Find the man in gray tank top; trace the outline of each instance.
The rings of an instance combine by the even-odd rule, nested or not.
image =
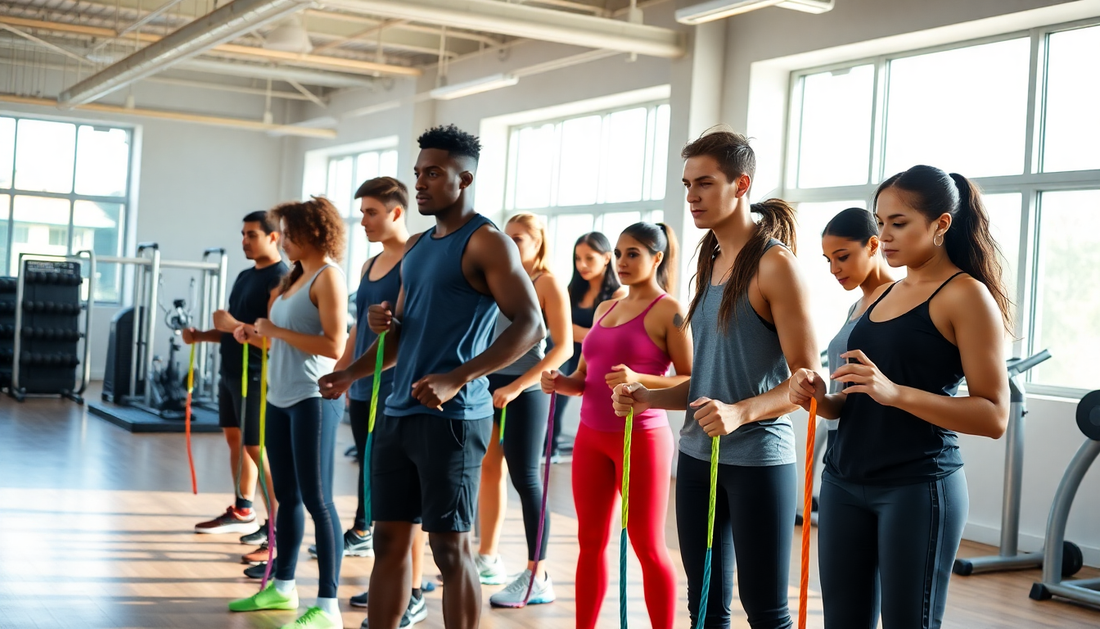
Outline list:
[[[467,190],[473,181],[480,150],[478,139],[451,126],[433,128],[418,138],[421,150],[415,167],[418,210],[435,218],[435,227],[409,239],[402,263],[402,284],[397,304],[371,305],[368,320],[373,332],[388,332],[384,342],[384,368],[395,367],[394,391],[386,402],[387,421],[376,424],[371,469],[376,558],[370,585],[368,623],[372,629],[396,629],[408,599],[410,571],[407,559],[411,548],[414,523],[422,523],[445,583],[443,613],[448,629],[473,629],[479,625],[481,589],[469,536],[476,508],[482,459],[486,451],[491,425],[492,407],[485,376],[513,362],[546,335],[534,290],[513,243],[486,218],[475,212]],[[373,375],[377,342],[351,366],[320,379],[323,396],[339,397],[355,379]],[[490,338],[498,310],[513,322],[494,342]]]

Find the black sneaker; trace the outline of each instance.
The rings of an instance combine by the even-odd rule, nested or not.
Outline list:
[[[260,580],[264,577],[267,567],[267,562],[265,561],[258,564],[250,566],[243,571],[243,574],[247,577]]]
[[[268,538],[268,522],[266,519],[264,523],[260,528],[260,529],[252,533],[244,535],[240,537],[240,543],[246,545],[257,545],[266,542]]]
[[[399,628],[406,628],[424,621],[427,617],[427,612],[425,598],[422,596],[418,598],[411,597],[399,624]],[[359,629],[369,629],[369,623],[368,619],[364,619]],[[359,596],[365,596],[365,593]]]
[[[368,530],[365,536],[360,537],[353,528],[345,532],[343,539],[344,543],[343,555],[357,557],[374,557],[372,532]],[[311,557],[315,559],[318,557],[316,544],[309,546],[308,551]]]

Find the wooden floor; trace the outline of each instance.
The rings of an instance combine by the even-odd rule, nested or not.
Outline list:
[[[193,524],[223,511],[232,495],[225,445],[218,434],[193,437],[200,495],[191,495],[183,435],[131,435],[67,401],[38,399],[19,404],[5,397],[0,398],[0,628],[9,629],[68,627],[95,628],[212,627],[269,628],[294,620],[294,613],[229,614],[225,602],[255,592],[256,583],[243,577],[238,559],[247,548],[236,543],[237,536],[197,536],[192,533]],[[1010,628],[1079,628],[1100,626],[1100,612],[1062,602],[1033,602],[1027,595],[1037,571],[952,579],[945,626],[955,629]],[[522,610],[492,610],[485,604],[481,625],[489,628],[572,627],[574,610],[575,520],[569,488],[569,465],[553,467],[551,565],[558,602]],[[365,589],[373,560],[347,557],[343,565],[340,592],[345,627],[357,628],[365,614],[347,605],[347,598]],[[353,461],[341,456],[337,463],[337,506],[346,524],[354,513],[356,469]],[[524,553],[521,520],[514,507],[506,524],[502,552],[510,569],[519,570]],[[647,627],[637,563],[630,569],[631,626]],[[303,604],[311,603],[316,590],[316,565],[303,550],[298,579]],[[429,618],[420,628],[441,628],[441,589],[428,594]],[[617,625],[617,584],[612,583],[600,626]],[[808,627],[822,627],[820,597],[816,595],[815,565]],[[797,559],[791,559],[791,612],[797,608]],[[962,555],[989,554],[990,549],[965,542]],[[339,452],[352,442],[349,428],[341,426]],[[735,600],[734,627],[748,627]],[[678,619],[677,628],[689,629],[686,611]],[[669,542],[675,546],[674,523],[669,519]],[[681,570],[681,609],[687,609]],[[484,587],[485,598],[497,588]],[[672,550],[679,571],[678,553]]]

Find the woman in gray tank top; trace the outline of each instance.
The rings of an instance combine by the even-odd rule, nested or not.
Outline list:
[[[532,570],[537,577],[527,604],[551,603],[555,597],[550,579],[543,568],[549,537],[549,521],[543,521],[541,545],[538,541],[541,506],[540,452],[546,438],[550,396],[542,392],[538,384],[543,371],[558,368],[570,358],[574,348],[568,297],[564,286],[548,268],[546,230],[541,220],[533,214],[521,213],[510,218],[503,230],[517,245],[524,268],[531,278],[553,345],[547,352],[545,338],[512,364],[489,376],[489,385],[494,404],[494,428],[482,466],[479,500],[480,544],[476,560],[481,583],[510,585],[489,598],[494,607],[523,607]],[[498,553],[507,497],[504,475],[505,460],[513,484],[521,498],[528,560],[526,568],[511,580]],[[499,314],[494,335],[499,336],[512,322]],[[506,405],[503,444],[500,438],[502,410]]]
[[[674,388],[649,390],[637,384],[617,386],[613,398],[618,415],[647,408],[690,409],[681,433],[676,481],[676,516],[681,555],[688,581],[688,605],[692,626],[697,626],[702,596],[708,597],[704,627],[729,627],[735,557],[738,570],[738,596],[753,629],[790,629],[792,625],[788,604],[789,557],[791,553],[796,490],[794,435],[788,414],[795,409],[787,392],[791,372],[820,366],[806,292],[792,251],[795,233],[794,209],[779,198],[749,205],[748,194],[755,168],[755,157],[744,136],[718,129],[685,146],[683,180],[695,225],[706,230],[699,248],[695,293],[688,315],[695,350],[691,380]],[[720,440],[710,590],[702,588],[707,550],[711,444],[716,436]],[[763,216],[757,224],[751,214]]]
[[[345,276],[335,263],[345,251],[346,236],[343,218],[327,199],[315,197],[308,201],[282,204],[270,211],[273,221],[281,224],[283,247],[293,266],[271,302],[269,318],[238,329],[237,337],[254,344],[268,343],[270,354],[268,379],[266,443],[279,510],[276,516],[277,559],[270,586],[255,595],[230,603],[231,611],[294,610],[299,606],[295,582],[295,569],[305,527],[303,507],[314,520],[318,555],[319,581],[317,602],[298,621],[301,626],[325,629],[343,627],[337,597],[337,587],[343,547],[342,530],[333,501],[332,487],[336,429],[343,412],[341,400],[324,400],[319,393],[318,378],[331,372],[345,345],[347,333],[347,297]]]
[[[827,350],[829,372],[834,371],[842,362],[840,355],[848,351],[848,338],[856,323],[867,309],[893,281],[888,270],[888,266],[881,254],[877,223],[873,215],[865,209],[854,207],[843,210],[831,219],[822,233],[822,251],[832,274],[846,291],[852,291],[858,288],[862,293],[861,299],[852,305],[840,330],[829,343]],[[827,447],[831,444],[839,420],[820,419],[818,423],[817,439],[814,452],[814,467],[824,458]],[[844,384],[837,382],[830,382],[830,393],[837,393]]]

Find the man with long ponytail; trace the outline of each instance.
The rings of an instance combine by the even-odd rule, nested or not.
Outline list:
[[[826,629],[877,626],[880,614],[885,629],[936,629],[942,624],[951,569],[968,515],[968,493],[957,432],[999,438],[1008,424],[1009,392],[1003,361],[1003,338],[1012,321],[995,245],[979,191],[965,177],[928,166],[915,166],[884,181],[877,190],[874,207],[884,254],[891,267],[907,267],[907,276],[886,289],[854,325],[841,364],[831,373],[831,380],[845,385],[839,393],[825,394],[825,380],[811,369],[799,370],[791,380],[790,400],[806,408],[816,398],[820,417],[840,420],[836,435],[826,456],[819,502],[819,560]],[[954,396],[965,377],[969,396]]]
[[[613,405],[620,416],[650,408],[689,410],[680,438],[680,454],[676,477],[676,514],[681,554],[688,581],[688,606],[693,627],[729,628],[736,556],[739,597],[753,629],[786,629],[793,626],[788,607],[788,573],[795,512],[796,481],[794,432],[787,414],[796,409],[787,394],[790,372],[813,368],[818,362],[807,297],[794,255],[795,219],[792,206],[777,198],[750,205],[748,195],[755,171],[755,156],[744,136],[719,128],[684,147],[684,182],[695,226],[707,230],[699,246],[695,292],[685,325],[691,325],[695,367],[689,380],[675,387],[650,389],[635,383],[616,387]],[[719,438],[713,537],[708,541],[712,443]],[[712,546],[710,591],[703,592],[706,556]],[[698,617],[704,595],[707,600],[702,624]]]

